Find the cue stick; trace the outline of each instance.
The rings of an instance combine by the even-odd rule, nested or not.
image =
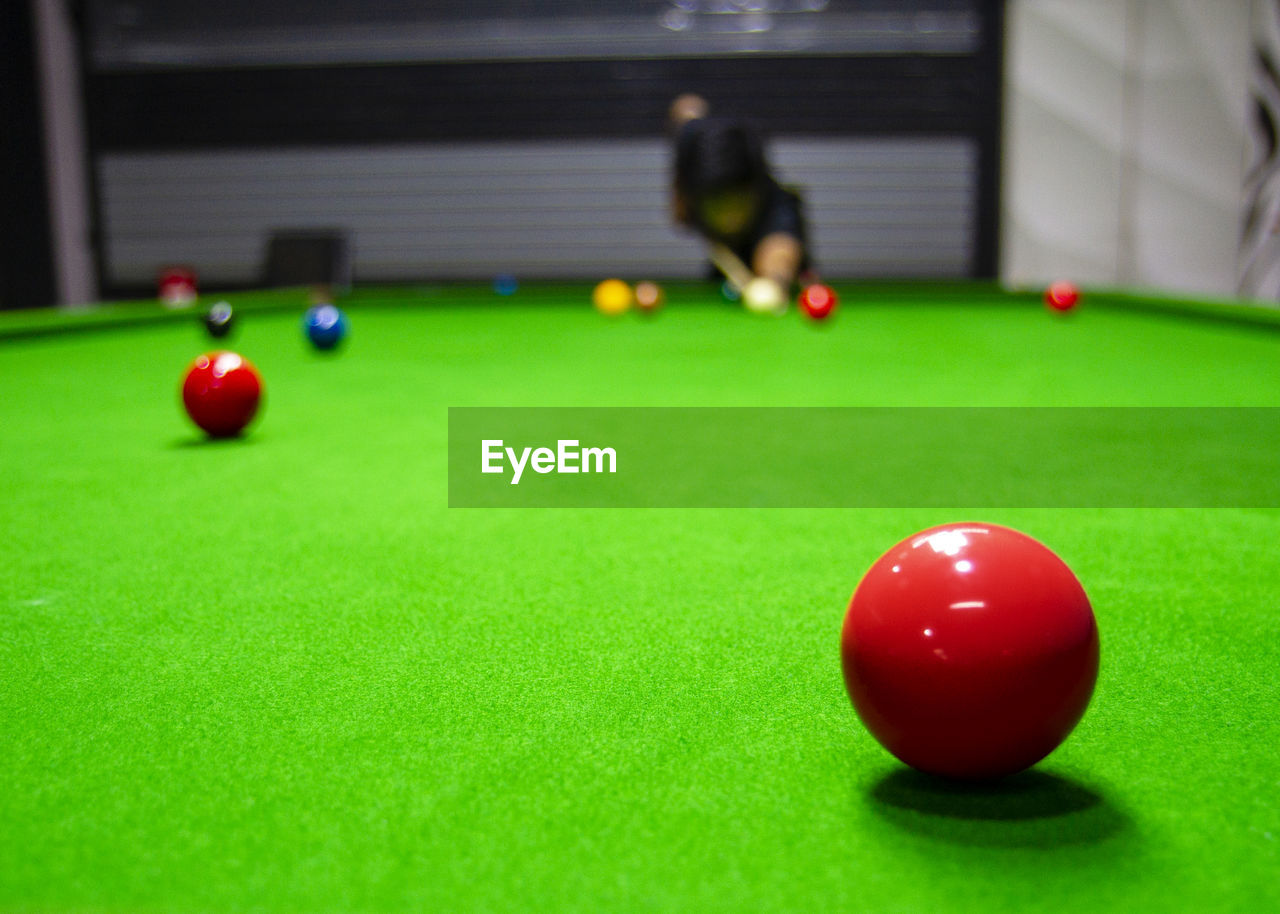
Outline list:
[[[711,260],[737,292],[741,293],[749,282],[754,278],[754,274],[735,253],[721,243],[713,241],[709,243]]]

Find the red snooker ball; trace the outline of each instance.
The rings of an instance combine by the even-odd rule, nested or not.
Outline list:
[[[1080,720],[1092,695],[1099,665],[1099,641],[1094,615],[1083,588],[1068,567],[1047,547],[1018,531],[990,524],[964,523],[931,528],[900,542],[874,563],[854,592],[844,623],[841,642],[843,676],[855,710],[872,735],[899,760],[922,771],[953,778],[984,779],[1008,775],[1030,767],[1057,747]]]
[[[182,387],[182,398],[186,411],[196,425],[213,438],[236,436],[245,428],[257,413],[262,393],[261,377],[251,363],[235,352],[219,351],[199,356],[186,371]]]
[[[1045,303],[1050,309],[1061,312],[1069,311],[1075,307],[1080,297],[1079,289],[1073,284],[1069,282],[1055,282],[1048,287],[1045,294]]]
[[[827,318],[835,308],[838,303],[838,299],[834,290],[829,286],[815,283],[805,287],[799,298],[799,306],[802,312],[811,319],[820,320]]]

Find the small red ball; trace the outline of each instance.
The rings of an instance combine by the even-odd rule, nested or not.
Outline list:
[[[162,269],[157,277],[158,294],[161,301],[168,307],[185,307],[193,303],[197,298],[197,277],[194,268],[183,266],[175,266]]]
[[[1077,287],[1069,282],[1055,282],[1048,287],[1045,294],[1045,303],[1052,310],[1063,312],[1073,309],[1079,300],[1080,293]]]
[[[854,593],[843,626],[841,645],[843,677],[856,712],[873,736],[898,759],[922,771],[955,778],[984,779],[1016,773],[1036,763],[1064,741],[1084,713],[1096,682],[1100,644],[1093,611],[1082,587],[1068,567],[1044,545],[1020,532],[992,524],[964,523],[929,528],[895,545],[871,566]]]
[[[799,306],[802,312],[811,319],[820,320],[827,318],[838,304],[838,299],[834,290],[826,285],[815,283],[805,287],[799,298]]]
[[[231,437],[240,433],[254,417],[258,410],[262,393],[262,380],[256,369],[250,362],[234,352],[220,351],[201,355],[187,368],[182,387],[182,400],[188,414],[198,427],[212,437]]]

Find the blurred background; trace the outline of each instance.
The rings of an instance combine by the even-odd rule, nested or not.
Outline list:
[[[1279,195],[1274,177],[1280,0],[440,0],[430,3],[386,0],[14,0],[0,49],[4,162],[0,218],[0,306],[16,307],[154,294],[156,270],[171,263],[192,264],[206,289],[263,285],[268,241],[278,232],[339,232],[351,240],[351,269],[359,282],[494,278],[694,277],[706,270],[702,247],[671,226],[668,211],[670,144],[663,123],[667,105],[678,92],[701,92],[719,112],[749,118],[766,134],[779,177],[804,189],[818,263],[829,277],[998,279],[1010,285],[1039,285],[1052,280],[1270,300],[1280,297]]]

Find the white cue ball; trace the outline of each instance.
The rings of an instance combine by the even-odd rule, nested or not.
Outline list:
[[[749,311],[759,314],[780,314],[786,311],[787,303],[787,294],[781,285],[775,281],[764,277],[755,277],[746,284],[742,291],[743,304]]]

